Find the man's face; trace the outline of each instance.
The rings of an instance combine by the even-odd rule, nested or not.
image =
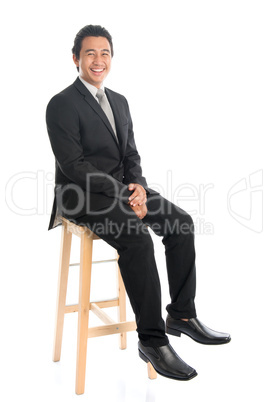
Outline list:
[[[84,80],[98,88],[100,88],[104,80],[108,74],[110,70],[111,66],[111,50],[109,42],[105,37],[94,37],[90,36],[83,39],[80,54],[79,61],[73,54],[73,59],[76,66],[79,67],[79,74]]]

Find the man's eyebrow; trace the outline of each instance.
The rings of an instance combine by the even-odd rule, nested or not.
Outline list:
[[[97,50],[95,49],[87,49],[86,48],[85,53],[92,51],[94,52]],[[103,49],[100,51],[104,51],[110,53],[110,50],[108,49]]]

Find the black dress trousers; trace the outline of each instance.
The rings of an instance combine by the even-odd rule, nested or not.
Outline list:
[[[138,335],[142,343],[146,346],[160,346],[168,344],[168,339],[165,333],[165,325],[161,312],[161,294],[160,283],[155,259],[153,242],[148,229],[149,226],[157,235],[161,236],[165,249],[166,261],[171,301],[166,308],[169,314],[174,318],[195,318],[196,314],[194,301],[196,284],[194,236],[194,228],[193,221],[190,215],[157,193],[157,195],[147,195],[147,203],[148,213],[141,221],[129,206],[118,201],[112,208],[102,210],[82,216],[72,221],[78,224],[86,226],[118,251],[119,257],[118,261],[123,280],[135,315]]]

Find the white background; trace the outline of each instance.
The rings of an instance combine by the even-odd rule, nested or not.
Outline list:
[[[267,55],[268,7],[265,1],[94,1],[38,1],[8,2],[1,10],[1,135],[3,142],[1,150],[2,213],[1,240],[1,380],[0,397],[4,402],[25,398],[29,401],[66,400],[159,402],[165,400],[209,401],[267,400],[267,296],[267,229],[264,207],[266,199],[267,149],[265,142],[267,127],[268,59]],[[198,377],[187,383],[178,382],[160,377],[154,381],[148,380],[146,366],[137,353],[137,334],[130,333],[127,351],[119,351],[117,336],[89,340],[85,395],[77,397],[75,392],[76,315],[66,317],[62,356],[60,363],[52,363],[52,352],[60,238],[60,228],[46,232],[52,205],[54,161],[45,126],[45,109],[50,98],[75,80],[77,73],[72,61],[71,51],[74,35],[86,24],[100,24],[107,28],[113,36],[115,51],[112,70],[105,85],[127,96],[132,113],[137,146],[141,155],[143,170],[149,184],[162,188],[162,194],[191,213],[196,224],[197,278],[197,311],[200,319],[214,329],[232,333],[231,344],[215,347],[199,345],[186,337],[170,339],[172,345],[183,359],[198,370]],[[162,283],[163,313],[169,300],[163,247],[160,239],[154,236],[155,251]],[[77,271],[73,271],[71,284],[77,283]],[[96,297],[100,297],[101,286],[95,284]],[[107,276],[101,271],[101,279]],[[208,186],[204,196],[203,187]]]

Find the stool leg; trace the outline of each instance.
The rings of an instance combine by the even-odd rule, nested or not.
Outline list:
[[[120,269],[118,263],[117,266],[117,277],[118,297],[119,301],[118,312],[118,321],[122,322],[126,321],[126,292],[123,280],[121,274]],[[123,350],[124,349],[126,349],[127,345],[127,336],[126,332],[119,334],[119,348]],[[118,255],[116,251],[116,255],[117,261],[119,256]]]
[[[150,362],[148,362],[147,365],[148,375],[149,379],[156,379],[157,377],[157,373],[154,368]]]
[[[61,240],[60,259],[60,265],[58,283],[58,290],[57,301],[56,316],[55,335],[54,340],[53,361],[60,361],[61,351],[63,330],[64,318],[65,311],[66,297],[68,278],[70,257],[72,234],[67,231],[67,227],[65,223],[63,223]]]
[[[82,232],[81,237],[80,269],[79,299],[78,322],[77,352],[76,382],[76,394],[83,394],[85,386],[86,359],[87,353],[88,327],[90,295],[90,293],[92,258],[93,238]]]

